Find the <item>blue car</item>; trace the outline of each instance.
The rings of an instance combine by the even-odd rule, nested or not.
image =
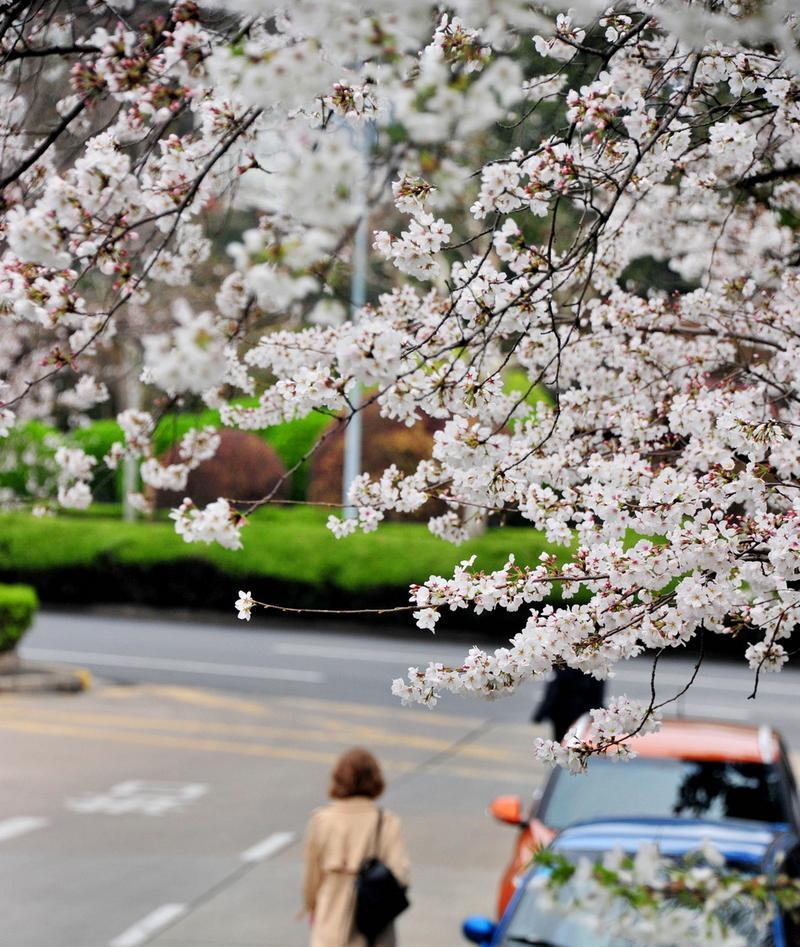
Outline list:
[[[721,853],[729,867],[745,872],[770,874],[776,870],[786,853],[797,845],[797,836],[786,834],[777,835],[763,823],[746,821],[721,821],[662,819],[614,819],[578,823],[564,830],[552,844],[552,849],[577,861],[582,855],[594,860],[606,852],[619,848],[634,854],[644,842],[656,842],[663,857],[681,858],[707,840]],[[498,924],[479,916],[469,917],[463,924],[463,935],[470,941],[483,947],[518,947],[523,944],[538,947],[647,947],[583,927],[575,918],[538,909],[536,887],[529,884],[530,879],[549,870],[538,865],[530,870]],[[758,939],[751,918],[737,918],[735,924],[747,938],[749,947],[795,947],[800,943],[800,931],[789,931],[789,921],[776,913],[776,917],[765,935]]]

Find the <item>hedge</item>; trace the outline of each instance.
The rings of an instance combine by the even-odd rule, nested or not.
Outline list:
[[[29,489],[33,483],[45,487],[45,492],[51,491],[56,469],[54,459],[55,447],[48,443],[50,436],[56,435],[55,429],[38,421],[28,421],[11,431],[0,443],[0,489],[9,490],[18,496],[28,496],[37,491]]]
[[[234,552],[214,545],[186,544],[166,519],[128,523],[98,513],[37,518],[21,512],[0,514],[0,571],[13,568],[40,569],[91,564],[101,557],[125,565],[157,565],[180,560],[202,560],[213,564],[222,572],[234,578],[248,573],[313,584],[328,582],[354,593],[378,585],[405,586],[432,573],[450,574],[457,561],[476,553],[478,567],[492,570],[502,565],[508,552],[513,550],[521,562],[536,562],[547,545],[541,532],[523,527],[490,531],[459,548],[434,537],[423,524],[389,523],[369,535],[360,532],[338,541],[324,525],[329,512],[306,508],[259,510],[242,532],[243,549]]]
[[[29,585],[16,584],[12,585],[0,585],[0,653],[12,651],[31,625],[38,607],[38,599],[35,589]]]
[[[327,514],[313,508],[265,509],[254,515],[242,534],[244,549],[236,551],[183,543],[163,511],[154,522],[121,522],[118,508],[108,507],[38,519],[23,513],[0,513],[0,581],[34,583],[42,603],[56,605],[134,604],[162,608],[183,608],[218,611],[233,619],[233,602],[239,589],[249,590],[261,601],[307,609],[384,608],[408,603],[408,586],[433,574],[449,576],[460,559],[476,554],[475,567],[488,571],[501,567],[510,551],[520,564],[535,564],[545,549],[563,562],[571,553],[563,547],[548,547],[542,533],[528,527],[507,527],[490,531],[458,548],[433,537],[422,523],[385,523],[374,534],[357,533],[338,542],[324,526]],[[512,613],[499,610],[476,616],[469,610],[445,611],[436,632],[453,635],[464,633],[502,642],[523,628],[526,611]],[[705,634],[704,647],[706,652],[739,657],[753,636]],[[369,613],[359,619],[371,629],[385,627],[413,629],[412,617],[402,613],[381,617]],[[315,617],[281,615],[281,621],[298,620],[307,628]],[[589,596],[582,589],[572,601],[585,602]],[[541,604],[559,604],[557,591]],[[625,542],[634,543],[638,537],[631,533]]]
[[[448,576],[460,560],[476,553],[476,567],[488,570],[500,568],[511,551],[520,563],[536,563],[547,545],[542,534],[531,528],[492,530],[457,549],[430,534],[424,524],[388,523],[372,534],[359,533],[337,541],[325,527],[326,512],[309,508],[269,509],[258,512],[242,533],[244,549],[237,551],[183,542],[167,520],[129,523],[96,515],[66,515],[38,519],[22,513],[0,514],[0,581],[35,581],[43,602],[55,604],[133,603],[161,607],[205,608],[230,612],[238,589],[249,589],[259,599],[293,607],[352,608],[406,605],[409,585],[433,574]],[[500,614],[481,617],[482,628],[504,620]],[[444,624],[465,625],[466,612],[460,611]],[[519,614],[509,618],[517,629],[522,623]]]

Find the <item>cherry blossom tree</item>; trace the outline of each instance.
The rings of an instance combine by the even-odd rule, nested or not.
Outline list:
[[[416,623],[432,631],[444,611],[518,612],[519,633],[493,654],[473,648],[458,667],[414,668],[392,688],[402,700],[433,705],[443,692],[497,696],[565,664],[604,679],[622,659],[676,648],[707,635],[750,637],[744,656],[757,677],[787,662],[800,598],[800,417],[796,376],[799,360],[800,87],[796,17],[790,2],[649,0],[610,7],[590,0],[553,14],[521,0],[339,3],[136,4],[97,1],[65,12],[65,4],[8,2],[0,6],[2,251],[1,435],[60,406],[79,421],[110,396],[105,370],[117,339],[137,344],[148,405],[118,413],[124,437],[103,461],[109,469],[133,457],[147,487],[182,491],[189,471],[214,453],[220,440],[213,429],[191,431],[168,467],[155,458],[152,436],[161,414],[199,398],[233,428],[258,429],[320,410],[347,422],[366,403],[404,424],[439,420],[432,455],[407,475],[390,466],[379,478],[359,477],[350,491],[357,517],[328,521],[336,536],[376,529],[388,511],[412,512],[435,497],[447,508],[428,522],[433,534],[459,544],[488,516],[518,515],[568,552],[485,572],[470,558],[447,577],[421,577],[410,593]],[[659,724],[655,687],[649,703],[618,697],[596,712],[584,737],[536,744],[539,758],[580,770],[593,752],[629,753],[628,737]],[[186,500],[171,514],[184,540],[238,548],[250,513],[274,499],[276,488],[256,504],[220,498],[202,510]],[[226,212],[248,221],[230,247],[207,312],[179,299],[214,250],[214,220]],[[355,230],[367,214],[373,230],[373,300],[350,320],[342,295]],[[58,504],[88,506],[94,459],[67,443],[56,453]],[[513,365],[527,380],[517,391],[504,390],[503,375]],[[243,591],[236,605],[243,619],[264,602]],[[539,385],[552,392],[552,403],[528,403]],[[562,605],[543,605],[558,589]]]

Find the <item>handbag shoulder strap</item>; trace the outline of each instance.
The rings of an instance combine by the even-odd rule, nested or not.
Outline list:
[[[378,815],[374,838],[373,848],[374,858],[379,859],[380,840],[383,818],[383,809],[379,807],[378,810]]]

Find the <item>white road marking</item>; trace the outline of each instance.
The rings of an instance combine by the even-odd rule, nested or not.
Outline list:
[[[318,657],[336,660],[360,661],[409,665],[427,664],[427,658],[421,657],[418,653],[369,649],[365,648],[342,647],[327,645],[317,645],[297,643],[274,643],[273,648],[275,653],[283,655],[293,655],[309,657]]]
[[[241,853],[240,857],[242,861],[250,863],[260,862],[268,859],[272,857],[289,846],[295,839],[295,834],[291,832],[278,832],[267,837],[250,848]]]
[[[108,947],[137,947],[145,942],[155,933],[181,916],[186,912],[186,905],[173,903],[163,905],[153,911],[140,921],[130,927],[110,942]]]
[[[0,821],[0,842],[9,840],[37,829],[42,828],[49,824],[49,820],[45,818],[29,816],[19,816]]]
[[[23,658],[58,661],[122,668],[133,668],[151,670],[165,670],[189,674],[206,674],[223,677],[243,677],[292,681],[304,683],[322,683],[326,678],[321,672],[282,668],[262,667],[161,658],[149,658],[116,654],[31,648],[21,648]]]
[[[161,816],[169,812],[180,811],[188,804],[204,796],[208,791],[208,785],[196,783],[158,782],[142,780],[130,780],[113,785],[108,791],[96,793],[85,793],[79,797],[65,800],[65,808],[80,814],[126,815],[136,813],[148,816]]]

